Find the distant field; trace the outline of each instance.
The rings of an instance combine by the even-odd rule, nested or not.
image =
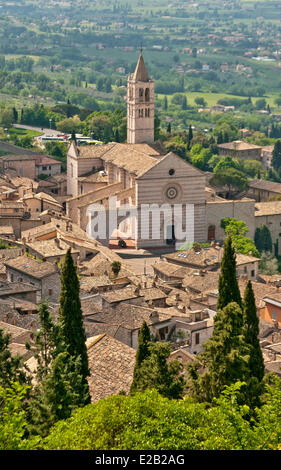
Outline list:
[[[238,95],[232,95],[224,93],[215,93],[193,92],[187,92],[183,94],[185,94],[187,98],[188,104],[192,105],[196,105],[194,100],[199,97],[204,99],[207,103],[207,106],[214,106],[220,99],[229,98],[235,98],[246,99],[246,97],[236,96]],[[266,101],[270,106],[274,106],[274,101],[278,94],[268,94],[264,97]],[[169,103],[174,95],[166,95]],[[161,94],[157,94],[159,99],[164,99],[165,95]],[[251,98],[254,104],[258,98],[258,97]]]

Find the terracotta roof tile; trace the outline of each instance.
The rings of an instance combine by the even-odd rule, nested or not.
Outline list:
[[[89,338],[87,342],[88,348],[88,355],[90,374],[88,380],[91,397],[93,402],[122,392],[129,393],[133,377],[136,351],[130,347],[105,334],[93,338]]]

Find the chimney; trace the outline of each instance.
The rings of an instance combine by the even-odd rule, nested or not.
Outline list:
[[[152,311],[154,312],[151,312],[149,317],[152,323],[155,323],[159,321],[159,315],[157,311]]]

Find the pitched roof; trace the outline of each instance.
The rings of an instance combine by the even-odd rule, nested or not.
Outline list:
[[[57,256],[65,256],[70,246],[62,240],[56,238],[56,239],[43,240],[39,240],[32,242],[26,244],[26,246],[44,258],[52,257]],[[79,250],[72,248],[70,253],[75,254],[73,253],[79,254]]]
[[[27,275],[38,279],[42,279],[57,272],[57,268],[54,264],[47,262],[42,262],[30,257],[26,255],[18,257],[5,262],[4,261],[4,265],[10,268],[14,269]]]
[[[106,334],[103,334],[87,339],[87,347],[90,375],[88,380],[91,397],[93,402],[122,392],[129,393],[133,377],[136,351],[132,348],[110,336]]]
[[[5,161],[12,161],[33,160],[35,159],[33,155],[29,154],[13,154],[9,155],[1,157],[2,160]]]
[[[259,216],[276,215],[280,215],[281,213],[281,201],[271,201],[267,202],[263,202],[257,203],[255,205],[255,217]]]
[[[250,181],[249,182],[249,187],[251,188],[264,190],[272,192],[275,192],[279,194],[281,193],[281,183],[278,183],[270,181],[258,179],[254,179]]]
[[[120,168],[123,168],[130,173],[134,173],[138,176],[153,167],[157,162],[160,156],[163,156],[157,146],[144,143],[140,144],[112,143],[101,145],[102,146],[86,146],[76,147],[76,150],[78,159],[83,158],[91,159],[100,158],[106,162],[111,162]]]
[[[231,142],[225,143],[223,143],[218,145],[219,148],[234,150],[241,151],[246,150],[257,149],[261,149],[261,147],[256,145],[250,144],[246,142],[239,140]]]
[[[189,265],[200,268],[205,268],[208,266],[213,266],[217,265],[220,261],[222,254],[222,249],[217,248],[213,247],[207,247],[209,248],[204,248],[197,251],[194,249],[167,254],[163,256],[170,262]]]
[[[135,71],[132,77],[134,81],[148,82],[149,80],[148,74],[144,63],[142,52],[141,52],[139,57]]]
[[[60,165],[61,167],[61,162],[45,155],[34,155],[35,165],[39,166],[40,165]]]

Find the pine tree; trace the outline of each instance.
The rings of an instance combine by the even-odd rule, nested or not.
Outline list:
[[[60,336],[63,342],[66,346],[68,352],[72,357],[76,358],[80,356],[81,362],[81,373],[86,383],[86,377],[90,375],[88,365],[88,360],[86,344],[86,337],[83,322],[81,303],[79,293],[79,281],[77,275],[77,270],[71,255],[71,249],[68,249],[61,268],[61,284],[60,301],[58,323],[60,330]]]
[[[223,255],[220,267],[220,273],[218,285],[218,292],[217,310],[223,309],[228,303],[232,302],[236,302],[241,308],[242,302],[237,279],[236,274],[236,259],[235,250],[232,244],[231,236],[229,235],[226,239],[224,243],[224,248]]]

